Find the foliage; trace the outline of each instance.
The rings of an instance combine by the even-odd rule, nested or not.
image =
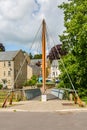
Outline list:
[[[29,55],[30,59],[33,59],[33,56],[30,52]]]
[[[4,90],[0,90],[0,103],[3,103],[8,93],[8,91]]]
[[[0,51],[5,51],[5,48],[3,44],[1,42],[0,44]]]
[[[67,54],[63,59],[64,65],[67,70],[68,74],[69,74],[71,79],[74,84],[74,85],[76,88],[77,89],[79,85],[78,86],[79,82],[78,84],[79,80],[79,75],[77,75],[78,65],[76,62],[76,61],[75,57],[71,54]],[[65,86],[67,88],[71,88],[72,86],[71,85],[68,77],[66,71],[63,66],[61,62],[60,61],[60,65],[59,66],[61,70],[61,74],[59,78],[60,78],[60,82],[61,81],[59,85],[62,87]]]
[[[42,59],[42,54],[35,54],[33,58],[34,59]]]
[[[82,99],[82,101],[86,103],[87,105],[87,97],[85,95]]]
[[[0,85],[0,89],[2,89],[3,85],[1,83]]]
[[[34,86],[37,82],[37,76],[33,75],[31,78],[31,79],[24,83],[24,86]]]
[[[9,90],[0,90],[0,103],[4,103],[4,101],[6,98],[9,92]],[[13,97],[13,101],[16,101],[16,97],[14,95]],[[9,102],[9,99],[8,100]]]
[[[55,83],[51,82],[47,82],[46,85],[46,87],[47,89],[55,87]],[[42,87],[42,83],[38,83],[36,84],[38,88],[41,88]]]
[[[55,46],[51,48],[51,49],[48,56],[50,60],[51,61],[55,59],[60,59],[59,53],[61,56],[62,54],[62,56],[67,54],[67,52],[66,51],[62,49],[62,44],[59,44]]]
[[[64,24],[66,29],[60,37],[61,42],[63,43],[63,49],[67,51],[68,52],[67,56],[64,57],[63,60],[66,68],[76,89],[78,89],[80,96],[85,96],[87,93],[86,88],[87,90],[87,83],[86,85],[87,77],[87,0],[72,0],[72,1],[67,3],[63,3],[63,4],[59,6],[64,12]],[[65,70],[62,69],[61,62],[60,64],[61,74],[60,78],[62,81],[62,86],[70,87],[70,83],[68,78],[67,77]],[[60,84],[61,86],[61,83]]]
[[[30,59],[42,59],[42,54],[38,54],[32,55],[30,52],[29,55]]]

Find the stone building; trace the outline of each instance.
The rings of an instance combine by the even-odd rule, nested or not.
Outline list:
[[[41,59],[35,59],[31,60],[27,67],[27,80],[32,79],[30,78],[34,75],[38,77],[41,75]]]
[[[59,67],[59,63],[58,60],[53,60],[51,65],[50,76],[51,79],[55,79],[59,77],[60,73]]]
[[[23,62],[25,58],[25,56],[23,52],[21,51],[23,50],[18,50],[20,51],[10,51],[0,52],[0,83],[3,84],[3,87],[6,87],[10,89],[13,88],[20,88],[24,85],[23,84],[27,79],[27,58],[24,63],[23,65]],[[22,69],[19,68],[23,67],[22,68]]]

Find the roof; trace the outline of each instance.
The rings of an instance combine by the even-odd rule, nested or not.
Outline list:
[[[35,64],[39,62],[42,63],[42,59],[31,59],[30,61],[30,65],[37,65]],[[46,59],[46,63],[48,60],[50,59]]]
[[[30,61],[30,65],[36,65],[36,63],[41,62],[42,62],[42,59],[33,59]]]
[[[7,51],[3,52],[0,52],[0,61],[6,61],[13,60],[19,51]]]
[[[29,65],[33,70],[35,69],[39,69],[38,68],[40,69],[41,68],[36,65]]]

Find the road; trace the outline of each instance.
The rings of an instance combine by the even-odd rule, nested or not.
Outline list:
[[[87,112],[0,112],[0,130],[87,130]]]

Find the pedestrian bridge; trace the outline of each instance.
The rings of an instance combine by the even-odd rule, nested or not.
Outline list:
[[[63,99],[64,90],[56,89],[49,89],[46,91],[47,99],[48,100],[61,99]],[[26,90],[25,91],[26,99],[29,100],[41,100],[41,90],[39,89],[28,89]]]

